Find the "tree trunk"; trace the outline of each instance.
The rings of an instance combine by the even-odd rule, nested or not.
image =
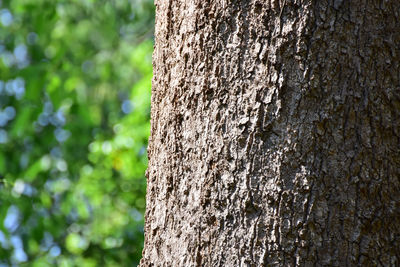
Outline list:
[[[157,0],[157,9],[152,102],[152,129],[149,148],[149,158],[145,242],[141,266],[400,266],[400,0],[377,1],[355,0],[314,1],[308,0],[219,0]]]

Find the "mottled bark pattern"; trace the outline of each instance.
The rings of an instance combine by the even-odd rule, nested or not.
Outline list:
[[[157,8],[152,105],[152,132],[150,137],[145,243],[141,266],[400,266],[400,1],[334,0],[215,0],[157,0]]]

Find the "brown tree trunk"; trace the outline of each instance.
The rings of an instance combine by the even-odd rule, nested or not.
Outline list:
[[[241,0],[158,0],[157,8],[152,105],[152,132],[150,137],[145,242],[141,266],[400,266],[400,1],[334,0]]]

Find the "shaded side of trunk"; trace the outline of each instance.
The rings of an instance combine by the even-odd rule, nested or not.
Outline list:
[[[396,0],[376,1],[245,0],[241,1],[163,0],[156,1],[157,10],[152,103],[152,131],[150,140],[145,238],[145,246],[141,266],[395,266],[400,265],[400,50],[400,2]]]

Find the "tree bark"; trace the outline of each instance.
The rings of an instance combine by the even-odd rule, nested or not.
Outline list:
[[[184,0],[157,0],[157,6],[152,97],[152,129],[150,138],[145,239],[145,246],[140,266],[400,266],[400,1],[336,0],[332,1],[290,0]]]

